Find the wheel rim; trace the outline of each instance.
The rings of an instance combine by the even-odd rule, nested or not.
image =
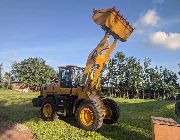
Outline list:
[[[48,103],[44,105],[43,108],[43,113],[45,117],[50,117],[52,113],[52,106]]]
[[[82,123],[86,126],[90,126],[93,122],[93,112],[88,108],[83,108],[80,113],[80,118]]]

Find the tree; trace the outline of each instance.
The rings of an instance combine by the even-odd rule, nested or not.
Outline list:
[[[123,93],[121,92],[123,89],[122,90],[123,84],[122,82],[124,81],[123,78],[123,71],[122,73],[124,58],[125,57],[124,54],[121,52],[117,52],[119,53],[116,53],[115,57],[109,60],[107,64],[105,65],[103,70],[101,74],[101,87],[104,88],[108,89],[108,95],[111,96],[122,96],[119,94]]]
[[[164,96],[165,98],[169,98],[173,96],[174,96],[174,94],[176,91],[176,87],[178,86],[177,81],[178,78],[177,77],[176,73],[175,73],[171,71],[166,68],[163,70],[163,80],[162,78],[163,86],[163,90],[165,94]]]
[[[109,96],[114,96],[114,92],[113,91],[115,87],[114,85],[117,83],[116,80],[116,78],[114,76],[114,67],[115,59],[110,59],[106,65],[104,67],[101,73],[101,88],[105,88],[109,90],[107,91]]]
[[[147,58],[145,58],[143,64],[142,79],[142,97],[144,100],[145,96],[146,96],[147,99],[147,95],[146,95],[145,95],[145,91],[148,91],[149,95],[148,97],[150,98],[150,71],[151,59]]]
[[[125,81],[127,90],[131,92],[131,97],[134,97],[139,98],[140,92],[139,92],[141,88],[142,84],[142,66],[140,64],[140,60],[135,59],[137,58],[131,57],[126,57],[125,62],[126,60],[125,70],[124,68],[125,76],[126,81],[125,79]],[[127,91],[128,96],[129,98],[129,94]]]
[[[0,84],[2,81],[2,75],[3,63],[1,63],[0,66]]]
[[[117,82],[116,91],[118,92],[118,96],[121,97],[125,96],[126,89],[125,88],[125,72],[124,74],[125,70],[125,58],[126,58],[124,54],[121,52],[117,52],[115,56],[116,64],[115,77],[117,77]]]
[[[15,62],[12,64],[12,68],[11,72],[13,79],[17,80],[18,81],[22,82],[27,86],[35,88],[35,90],[39,90],[41,85],[44,83],[49,82],[51,81],[53,77],[57,74],[55,70],[51,67],[45,64],[45,60],[41,59],[43,58],[39,58],[35,57],[37,58],[29,58],[24,60],[20,62],[19,63]]]
[[[150,68],[150,86],[152,93],[153,91],[153,95],[150,96],[152,97],[153,96],[154,99],[158,97],[158,94],[157,94],[161,86],[162,81],[161,83],[161,77],[158,67],[157,66],[154,68]]]
[[[178,79],[176,73],[173,72],[167,69],[163,69],[162,66],[153,68],[151,66],[151,59],[148,58],[144,59],[143,65],[142,66],[140,60],[137,59],[133,57],[127,57],[121,52],[117,52],[114,57],[115,58],[111,58],[104,68],[103,73],[101,76],[101,84],[105,87],[109,89],[110,96],[130,98],[161,98],[169,98],[173,96],[175,92],[178,88],[177,79]],[[180,63],[179,65],[178,63],[179,67],[180,69]]]
[[[141,82],[142,76],[141,78],[142,72],[142,66],[140,65],[140,61],[133,57],[125,57],[125,55],[121,52],[117,52],[119,53],[116,53],[115,57],[111,59],[110,60],[106,65],[106,71],[103,79],[103,83],[107,83],[106,84],[109,89],[110,94],[114,96],[126,97],[129,98],[130,96],[129,91],[131,91],[131,96],[135,96],[139,98],[139,92],[141,88]]]
[[[7,72],[5,72],[3,78],[2,82],[3,80],[3,88],[6,89],[10,89],[11,87],[11,74]]]

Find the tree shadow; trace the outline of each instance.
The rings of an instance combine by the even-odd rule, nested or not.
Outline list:
[[[121,125],[113,124],[115,125],[103,125],[102,128],[100,128],[97,132],[104,136],[105,137],[109,139],[120,140],[146,140],[150,139],[149,137],[145,136],[142,134],[135,131],[133,131],[129,129],[127,129]]]
[[[173,101],[149,101],[147,102],[134,103],[124,102],[118,102],[118,103],[120,107],[120,117],[119,121],[115,124],[111,125],[104,125],[98,130],[96,132],[109,139],[119,139],[124,140],[128,139],[135,140],[140,140],[151,139],[151,116],[172,117],[170,118],[176,119],[176,115],[172,109],[167,108],[167,106],[172,104],[175,102]],[[27,101],[22,103],[23,104],[18,104],[15,102],[9,105],[8,106],[6,101],[0,102],[0,118],[4,118],[14,123],[23,123],[28,121],[29,120],[33,119],[33,121],[37,122],[41,120],[40,117],[40,108],[33,107],[32,103],[31,103],[29,98]],[[66,117],[60,116],[59,119],[77,128],[79,128],[74,116],[68,116]],[[2,133],[1,129],[0,131],[0,135],[10,128],[5,128]],[[146,131],[146,134],[143,132],[142,131]]]
[[[119,121],[115,124],[111,125],[104,125],[98,130],[95,132],[99,133],[105,137],[111,139],[118,139],[127,140],[125,139],[140,140],[151,139],[151,116],[172,117],[170,118],[176,119],[176,116],[173,109],[167,108],[167,106],[176,103],[173,101],[167,101],[151,100],[147,101],[146,99],[146,102],[135,103],[123,102],[118,102],[118,103],[120,107],[120,117]],[[70,117],[60,117],[60,119],[73,126],[78,127],[74,117],[72,116],[68,116]]]
[[[29,101],[28,100],[23,100],[25,101],[21,104],[16,103],[18,102],[11,101],[11,104],[10,104],[6,101],[0,101],[0,139],[26,139],[26,136],[28,140],[33,139],[33,136],[30,129],[27,126],[23,125],[23,123],[31,119],[35,116],[38,116],[38,113],[35,108],[35,111],[34,109]],[[27,103],[26,103],[27,101],[29,102]]]
[[[18,104],[17,103],[9,105],[2,105],[2,103],[0,104],[0,108],[1,114],[0,112],[0,117],[6,119],[4,120],[8,120],[14,123],[23,123],[35,117],[39,117],[40,116],[39,113],[39,109],[36,108],[32,106],[32,103]]]
[[[59,118],[58,119],[63,121],[71,125],[72,126],[73,126],[77,128],[79,128],[78,124],[77,123],[74,115],[69,116],[63,117],[65,116],[59,116]]]
[[[108,125],[103,124],[103,125],[100,129],[99,128],[96,132],[109,139],[120,140],[142,140],[151,139],[141,134],[134,131],[131,131],[127,129],[120,124]],[[76,121],[74,116],[68,116],[66,117],[60,116],[59,119],[62,120],[67,123],[74,127],[79,128],[79,127]]]

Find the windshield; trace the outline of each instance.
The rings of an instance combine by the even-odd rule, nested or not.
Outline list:
[[[71,70],[73,71],[72,75],[71,80],[72,78],[72,85],[75,87],[80,86],[81,80],[82,82],[83,74],[84,69],[82,68],[75,68]]]
[[[60,80],[61,87],[64,87],[69,88],[81,86],[81,84],[84,72],[84,68],[78,67],[61,67],[59,72]]]

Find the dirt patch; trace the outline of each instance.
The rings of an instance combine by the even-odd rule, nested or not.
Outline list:
[[[0,140],[35,140],[35,137],[34,139],[30,128],[29,129],[26,125],[17,123],[15,124],[12,123],[4,120],[5,119],[0,118]]]

